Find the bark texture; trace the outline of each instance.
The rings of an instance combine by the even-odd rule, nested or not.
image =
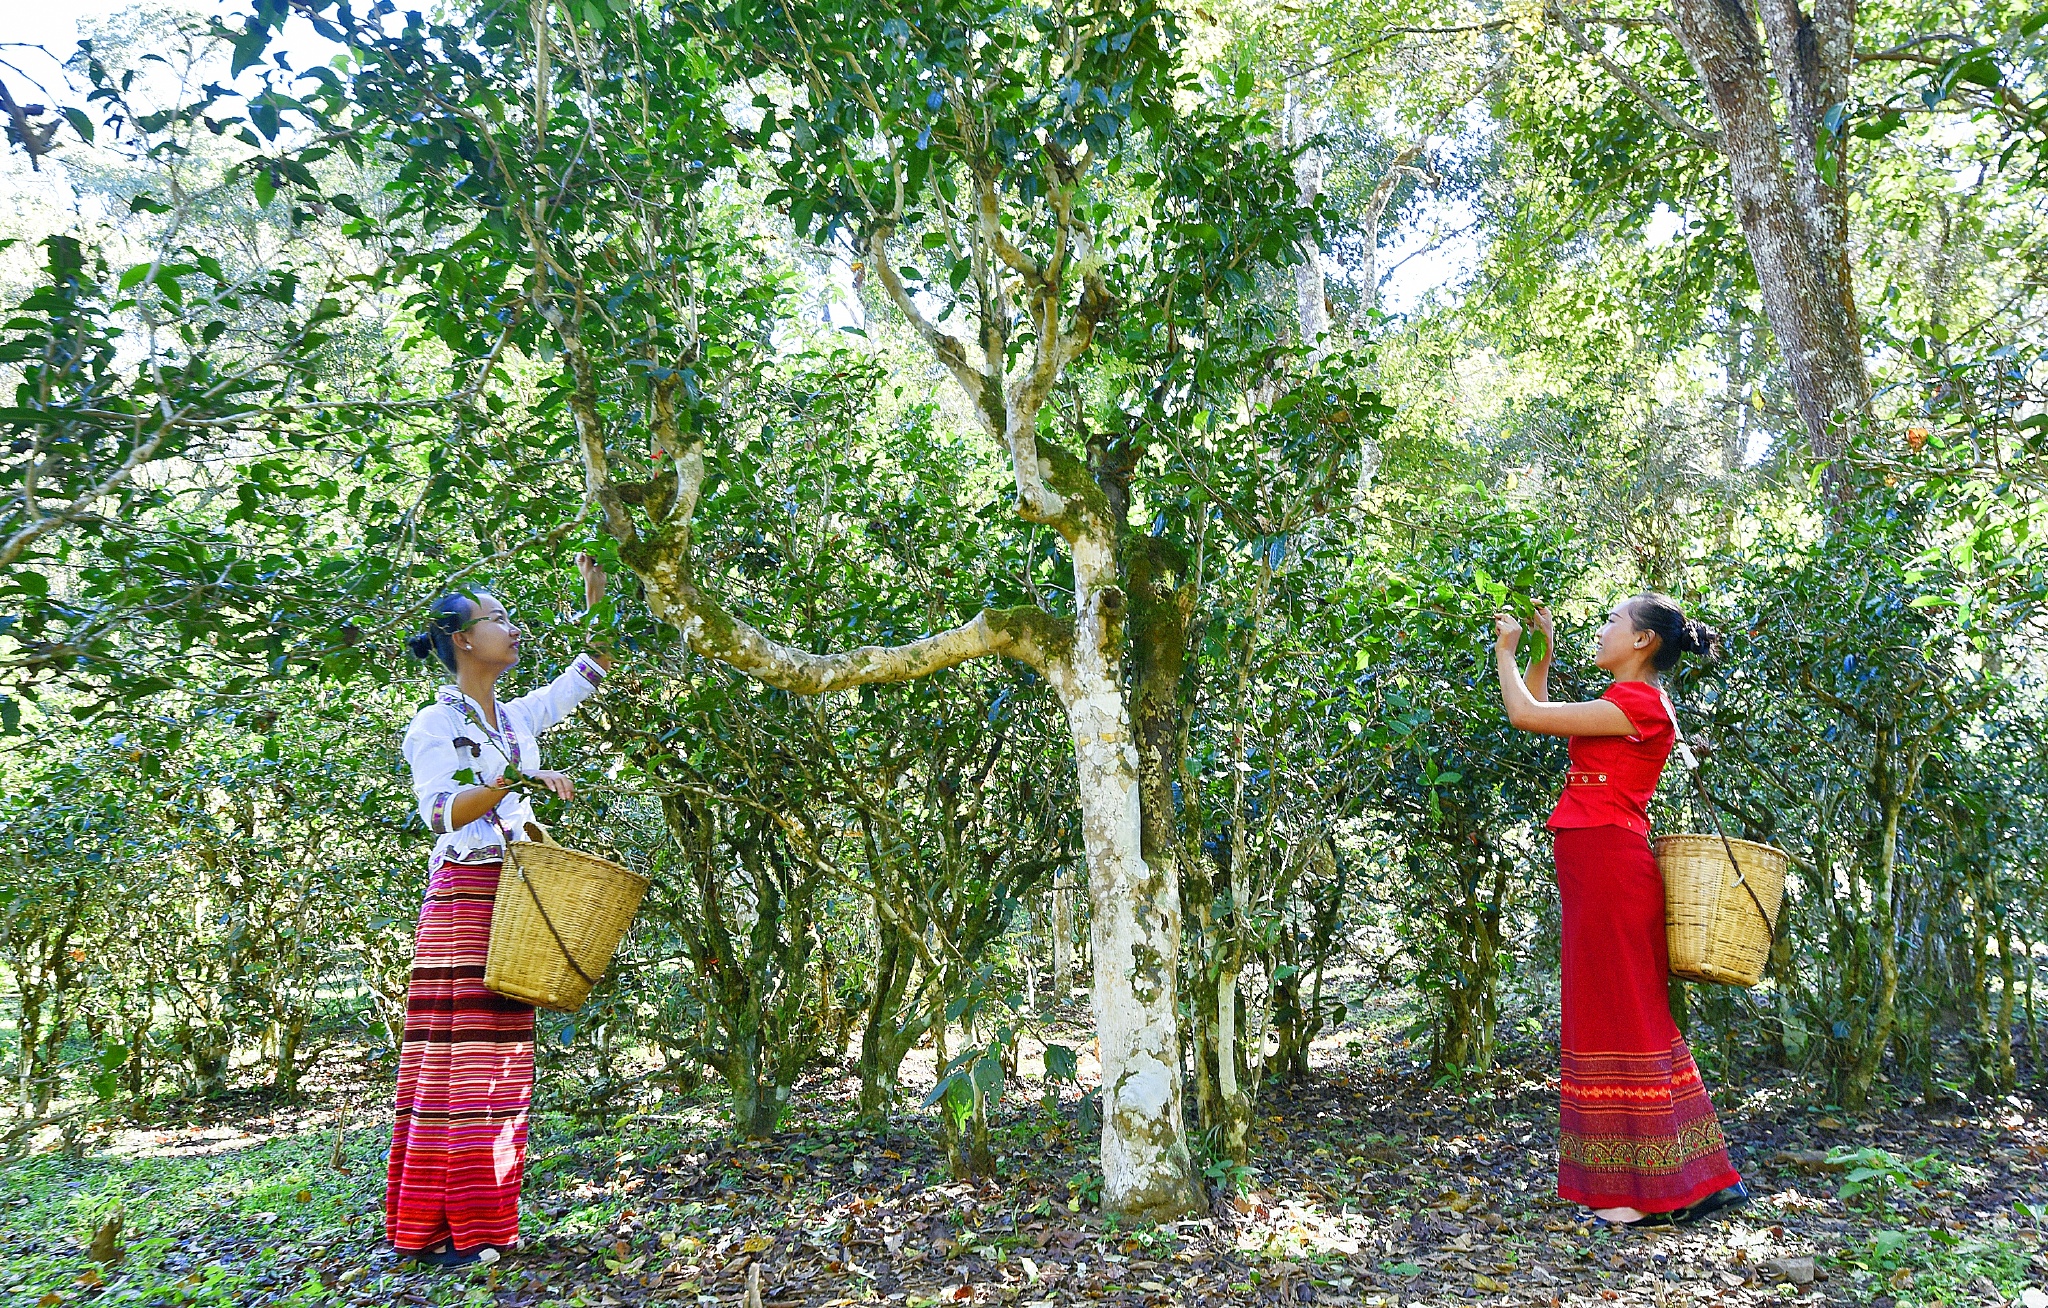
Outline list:
[[[1834,461],[1870,410],[1871,394],[1850,280],[1842,142],[1819,129],[1828,106],[1845,100],[1853,57],[1853,4],[1848,0],[1820,0],[1818,23],[1792,0],[1766,0],[1761,21],[1773,48],[1768,66],[1756,16],[1742,0],[1674,0],[1672,28],[1696,70],[1721,130],[1713,142],[1728,159],[1734,206],[1746,237],[1767,317],[1783,354],[1811,452]],[[1784,89],[1788,116],[1780,123],[1772,95],[1773,80]]]

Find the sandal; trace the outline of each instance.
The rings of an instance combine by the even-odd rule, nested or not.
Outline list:
[[[1728,1212],[1748,1204],[1752,1197],[1742,1182],[1738,1181],[1735,1185],[1722,1189],[1693,1205],[1670,1214],[1671,1222],[1682,1225],[1693,1223],[1717,1213]]]
[[[481,1262],[483,1249],[490,1246],[482,1246],[468,1251],[457,1251],[450,1248],[435,1250],[403,1251],[408,1257],[422,1264],[441,1269],[452,1269],[472,1266]]]
[[[1622,1230],[1646,1227],[1666,1227],[1674,1224],[1674,1214],[1666,1212],[1652,1212],[1632,1221],[1617,1221],[1602,1217],[1597,1214],[1591,1214],[1591,1222],[1598,1226],[1618,1230]]]

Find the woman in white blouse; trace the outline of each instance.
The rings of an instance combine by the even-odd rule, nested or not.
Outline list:
[[[482,986],[492,907],[506,839],[525,839],[534,816],[530,801],[511,784],[522,777],[568,800],[574,792],[567,774],[542,769],[538,738],[597,689],[611,662],[604,652],[585,652],[549,684],[513,700],[497,702],[496,683],[519,660],[519,631],[496,596],[480,591],[445,596],[430,609],[428,627],[407,642],[416,657],[437,659],[456,679],[414,717],[403,741],[421,816],[436,837],[417,935],[400,1064],[396,1121],[387,1177],[386,1230],[394,1248],[434,1265],[459,1266],[495,1257],[518,1239],[518,1206],[533,1076],[533,1009]],[[589,554],[578,554],[587,608],[597,605],[607,578]]]

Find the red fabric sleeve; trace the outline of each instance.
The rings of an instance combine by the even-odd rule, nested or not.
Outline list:
[[[1664,708],[1661,694],[1656,686],[1645,682],[1614,682],[1602,696],[1622,709],[1637,733],[1630,740],[1644,740],[1670,728],[1670,720]]]

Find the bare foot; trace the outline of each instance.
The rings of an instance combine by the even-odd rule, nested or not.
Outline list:
[[[1629,1207],[1617,1207],[1594,1210],[1594,1216],[1613,1224],[1631,1224],[1641,1221],[1645,1215],[1642,1211]]]

